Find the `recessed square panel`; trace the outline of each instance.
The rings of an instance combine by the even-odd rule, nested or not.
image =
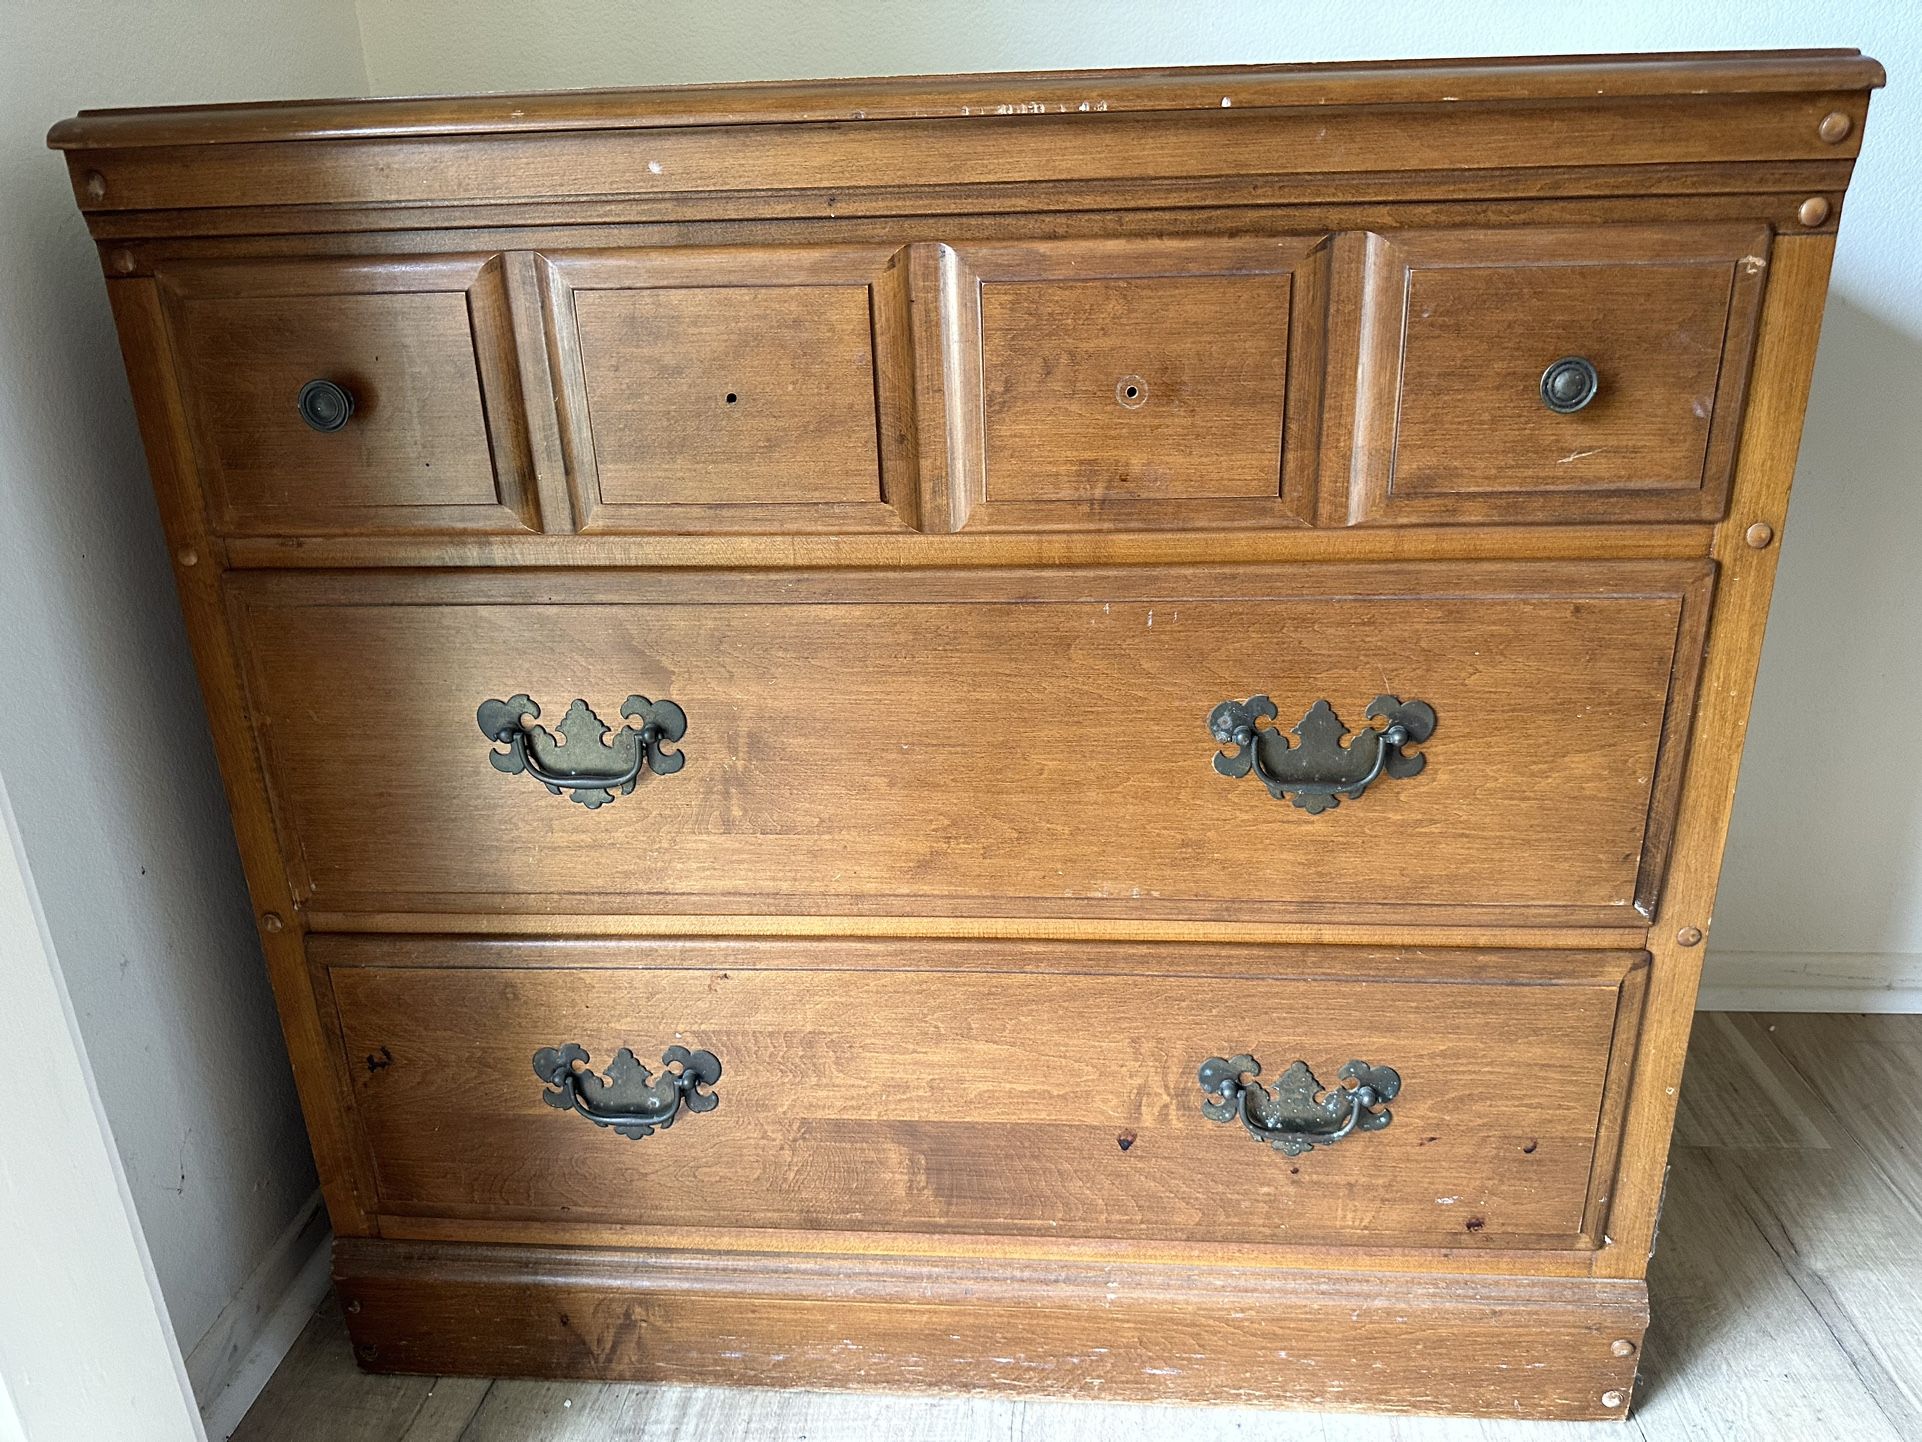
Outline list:
[[[602,500],[611,505],[880,501],[869,289],[864,286],[736,286],[578,291],[573,296]]]
[[[1141,530],[1304,525],[1312,515],[1328,250],[1323,238],[1243,236],[1082,240],[959,246],[949,253],[944,355],[949,435],[946,529],[990,530]]]
[[[1279,497],[1287,387],[1291,277],[1284,274],[1175,276],[1043,281],[983,281],[980,292],[987,501],[1019,501]]]
[[[507,350],[507,305],[499,260],[459,259],[183,263],[162,273],[181,389],[216,527],[236,535],[412,530],[523,530],[532,523],[535,507],[523,409]],[[313,387],[326,392],[318,410],[302,409]]]
[[[913,417],[913,367],[905,250],[886,246],[794,246],[586,251],[540,257],[563,450],[577,527],[582,531],[643,533],[903,531],[914,526],[920,498]]]
[[[1424,232],[1372,240],[1357,416],[1359,455],[1350,518],[1386,522],[1549,522],[1707,520],[1720,516],[1726,495],[1767,254],[1766,236],[1742,225]],[[1551,396],[1545,376],[1554,367],[1564,389]]]

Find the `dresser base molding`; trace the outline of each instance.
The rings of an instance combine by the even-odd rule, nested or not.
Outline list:
[[[1554,1419],[1616,1419],[1626,1414],[1648,1310],[1642,1282],[1202,1269],[1160,1265],[504,1247],[340,1239],[335,1248],[335,1278],[359,1361],[368,1371],[797,1387],[827,1390],[918,1390],[1124,1401],[1241,1404]]]

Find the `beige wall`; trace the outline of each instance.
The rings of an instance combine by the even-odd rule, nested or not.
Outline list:
[[[1885,61],[1893,84],[1874,101],[1867,143],[1848,205],[1799,476],[1711,946],[1711,976],[1725,983],[1810,962],[1815,982],[1832,972],[1850,990],[1906,979],[1922,1003],[1922,772],[1897,738],[1922,707],[1922,588],[1910,580],[1922,527],[1922,406],[1914,397],[1922,367],[1922,269],[1914,264],[1913,220],[1922,172],[1922,7],[1911,0],[1774,0],[1634,0],[1582,7],[1467,0],[1437,5],[1285,4],[1272,0],[973,0],[969,3],[778,3],[750,0],[359,0],[369,74],[376,93],[517,89],[863,74],[1479,54],[1856,45]]]
[[[365,86],[351,0],[0,0],[0,478],[0,676],[9,712],[0,770],[141,1224],[182,1349],[192,1348],[310,1196],[315,1183],[213,762],[96,257],[44,132],[77,107],[355,91]]]

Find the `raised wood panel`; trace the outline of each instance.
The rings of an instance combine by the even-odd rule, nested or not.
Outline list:
[[[1655,886],[1693,692],[1707,576],[1691,563],[1612,565],[814,574],[411,577],[239,576],[230,581],[290,866],[309,905],[333,911],[414,909],[1135,916],[1210,919],[1436,919],[1639,926]],[[1214,770],[1208,715],[1221,700],[1271,694],[1289,727],[1323,697],[1352,725],[1383,691],[1430,703],[1440,716],[1425,770],[1317,817]],[[674,700],[687,714],[686,767],[593,812],[491,767],[474,708],[524,691],[552,725],[577,697],[612,724],[629,694]]]
[[[580,1224],[785,1228],[1281,1243],[1370,1239],[1439,1247],[1584,1245],[1588,1192],[1626,957],[1521,958],[1536,978],[1465,979],[1445,952],[1331,975],[1330,959],[1271,948],[1083,948],[1081,974],[948,970],[955,952],[992,964],[993,942],[904,944],[901,970],[837,969],[837,942],[526,944],[538,966],[513,967],[512,947],[440,942],[429,966],[390,966],[372,938],[315,943],[340,1016],[342,1053],[382,1212]],[[1351,1057],[1398,1070],[1403,1083],[1390,1126],[1293,1159],[1202,1113],[1195,1071],[1207,1057],[1254,1053],[1268,1081],[1300,1058],[1327,1084]],[[710,1050],[721,1058],[720,1105],[637,1142],[550,1107],[530,1063],[535,1051],[572,1042],[604,1068],[622,1046],[652,1067],[670,1044]],[[1154,965],[1184,965],[1198,975],[1155,977]]]
[[[948,464],[946,529],[1148,529],[1304,524],[1312,514],[1327,258],[1326,240],[1312,236],[1102,240],[965,245],[946,251],[943,317]]]
[[[562,439],[577,523],[586,532],[900,530],[913,524],[918,506],[905,254],[889,247],[745,248],[548,253],[539,258],[545,284],[550,362],[558,384]]]
[[[208,507],[217,530],[234,535],[329,534],[356,531],[523,531],[539,528],[526,418],[513,357],[512,333],[501,256],[408,259],[229,262],[170,266],[159,272],[175,361]],[[299,417],[295,398],[309,380],[332,381],[353,396],[353,417],[337,432],[315,432]]]
[[[1544,522],[1713,520],[1725,506],[1768,253],[1767,231],[1735,225],[1411,232],[1370,238],[1349,500],[1349,519],[1360,522]],[[1590,360],[1600,378],[1595,398],[1577,412],[1557,413],[1543,403],[1544,369],[1565,356]]]

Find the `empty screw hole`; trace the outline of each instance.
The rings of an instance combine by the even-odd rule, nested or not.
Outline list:
[[[737,393],[730,392],[725,395],[725,402],[731,405],[737,403],[738,399]]]

